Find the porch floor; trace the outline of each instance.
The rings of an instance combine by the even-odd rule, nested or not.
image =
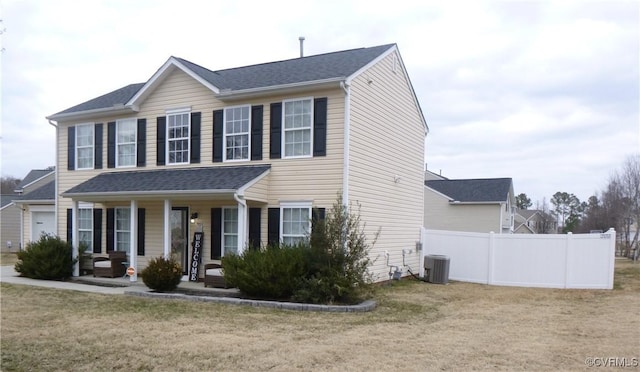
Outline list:
[[[218,288],[204,287],[204,282],[181,281],[180,283],[174,292],[201,296],[224,297],[240,297],[240,291],[236,288]],[[137,282],[131,282],[129,277],[108,278],[104,277],[94,277],[91,275],[85,275],[72,278],[73,281],[79,283],[109,287],[130,287],[138,291],[144,291],[153,292],[144,283],[139,276]]]

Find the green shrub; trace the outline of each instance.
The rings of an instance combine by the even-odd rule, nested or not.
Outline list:
[[[231,286],[236,287],[244,294],[249,296],[267,299],[289,299],[297,287],[297,283],[305,274],[303,255],[304,245],[300,244],[292,247],[276,245],[270,245],[261,250],[245,250],[241,256],[231,255],[222,258],[222,262],[225,281]]]
[[[253,297],[288,300],[311,303],[353,303],[359,301],[370,292],[372,277],[368,270],[370,264],[369,251],[371,246],[367,241],[359,215],[359,211],[353,212],[341,203],[341,197],[339,196],[324,221],[314,221],[312,235],[304,242],[292,247],[272,245],[260,250],[247,250],[240,256],[226,256],[222,258],[224,277],[229,285],[237,287],[243,294]]]
[[[72,276],[73,272],[73,266],[77,262],[77,258],[72,257],[73,250],[71,244],[62,240],[58,237],[53,235],[43,234],[38,241],[28,243],[25,250],[17,253],[17,257],[19,261],[15,264],[15,270],[23,276],[35,279],[56,280],[63,280]]]
[[[141,274],[144,284],[151,289],[158,292],[166,292],[174,290],[177,287],[183,277],[181,265],[172,257],[166,260],[164,257],[158,257],[150,260],[146,268],[142,270]]]

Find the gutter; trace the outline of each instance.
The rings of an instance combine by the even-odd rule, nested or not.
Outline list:
[[[54,190],[55,190],[54,195],[54,213],[55,229],[57,234],[60,234],[59,228],[58,217],[58,184],[59,186],[58,177],[58,171],[60,168],[60,164],[58,163],[59,159],[59,145],[58,141],[59,137],[59,129],[58,124],[48,118],[48,123],[54,127],[56,131],[55,149],[55,153],[54,184],[55,185]]]
[[[340,87],[345,91],[345,100],[344,104],[345,108],[343,144],[343,175],[342,198],[343,205],[348,208],[349,200],[349,191],[350,149],[350,84],[347,80],[340,82]]]
[[[63,120],[80,119],[91,118],[97,115],[104,114],[127,114],[134,113],[138,111],[138,107],[132,105],[128,105],[118,104],[111,107],[101,108],[70,113],[56,114],[46,117],[49,121],[50,124],[55,126],[57,125],[51,124],[53,120]]]

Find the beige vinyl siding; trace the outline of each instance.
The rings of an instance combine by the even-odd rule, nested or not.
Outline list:
[[[20,209],[15,204],[11,203],[0,210],[0,252],[17,252],[20,248],[20,228],[21,216]],[[12,245],[11,251],[7,247],[7,242],[10,241]]]
[[[502,206],[499,204],[464,204],[452,205],[447,198],[425,187],[424,196],[425,200],[424,205],[424,226],[428,229],[487,233],[492,231],[499,234],[501,230],[500,210]]]
[[[380,235],[370,255],[375,261],[372,268],[378,280],[388,279],[388,270],[384,254],[387,250],[390,256],[389,265],[403,266],[402,250],[413,250],[406,257],[406,263],[415,274],[419,268],[419,255],[415,247],[420,238],[420,230],[423,220],[423,200],[424,138],[426,129],[414,100],[408,79],[399,62],[394,73],[394,54],[392,53],[354,79],[351,86],[349,200],[353,205],[360,204],[362,221],[366,223],[365,231],[370,241],[379,229]]]
[[[249,200],[253,201],[266,203],[268,198],[269,186],[270,182],[270,174],[266,174],[263,178],[258,181],[246,190],[244,194],[245,196],[245,200]]]

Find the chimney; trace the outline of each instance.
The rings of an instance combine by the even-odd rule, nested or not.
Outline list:
[[[305,38],[304,36],[300,36],[299,38],[300,46],[300,57],[301,59],[304,55],[304,49],[303,47]]]

